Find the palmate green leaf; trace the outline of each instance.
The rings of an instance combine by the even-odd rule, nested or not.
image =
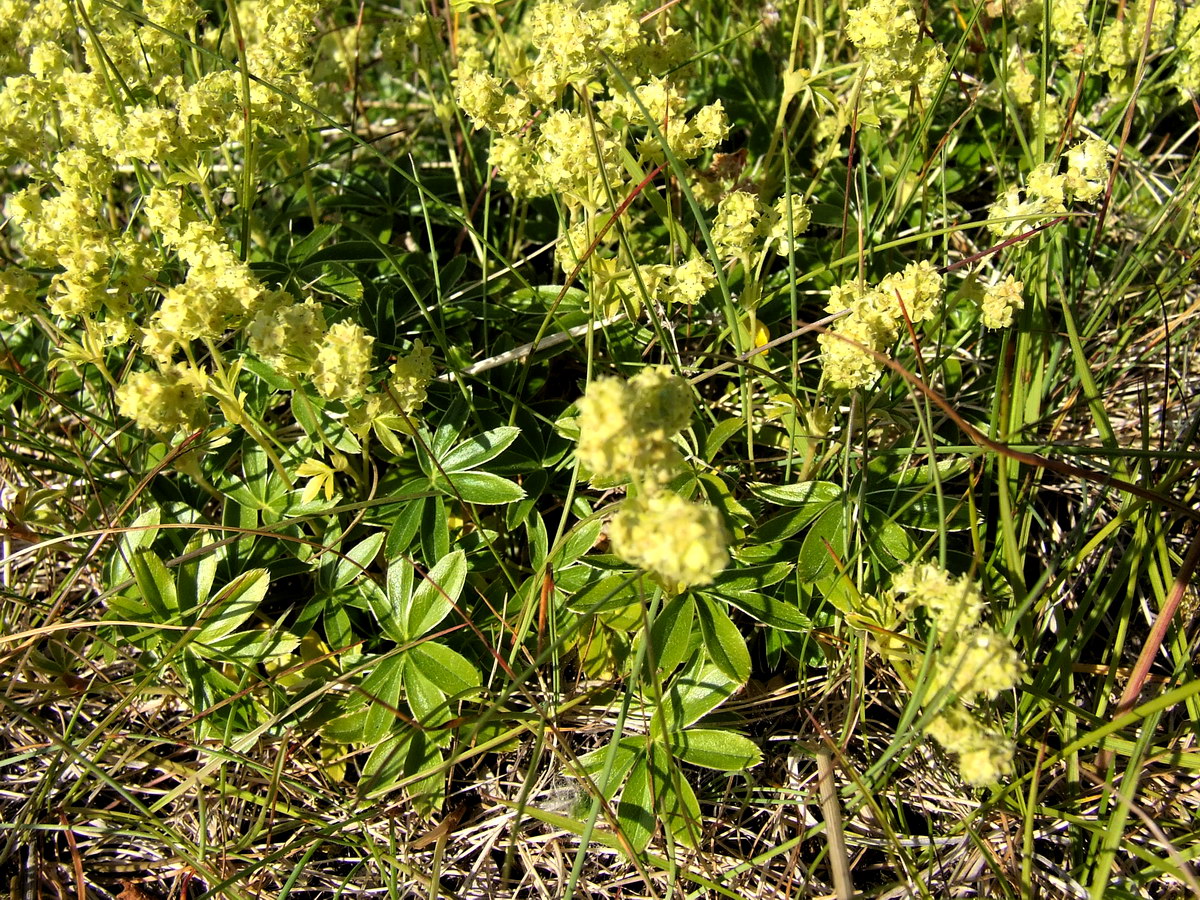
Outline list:
[[[400,781],[426,772],[425,777],[415,779],[407,785],[406,791],[420,815],[426,817],[440,809],[444,800],[446,775],[442,768],[444,760],[440,749],[421,732],[414,729],[408,729],[385,739],[373,750],[364,764],[362,777],[358,786],[359,795],[364,798],[376,797],[390,790]]]
[[[386,791],[403,778],[406,761],[416,730],[410,728],[388,736],[379,743],[370,754],[363,766],[362,776],[358,789],[362,796],[375,795]]]
[[[689,728],[671,735],[670,750],[679,759],[690,764],[721,771],[742,771],[759,764],[763,755],[756,744],[744,736],[731,732],[717,729]]]
[[[199,655],[216,662],[234,663],[244,665],[253,664],[286,657],[293,653],[300,644],[300,638],[286,632],[270,629],[237,632],[204,644],[193,643],[190,648]]]
[[[460,595],[465,584],[467,569],[466,557],[462,550],[456,550],[444,556],[430,570],[413,592],[407,613],[407,619],[404,633],[412,639],[428,634],[447,616]]]
[[[520,429],[514,426],[502,426],[469,438],[456,446],[440,460],[440,468],[447,473],[458,473],[473,469],[493,459],[510,446],[520,433]]]
[[[812,583],[837,570],[837,560],[844,564],[847,560],[847,549],[842,507],[835,505],[829,507],[816,521],[802,542],[797,565],[797,576],[804,582]]]
[[[392,524],[387,533],[384,550],[386,559],[394,560],[401,554],[408,550],[419,530],[424,506],[426,501],[426,497],[419,497],[404,504],[396,515]]]
[[[155,506],[138,515],[131,524],[129,530],[121,534],[116,544],[115,552],[109,557],[109,572],[107,581],[110,586],[119,584],[133,577],[130,562],[138,550],[150,547],[160,531],[157,527],[161,521],[161,510]]]
[[[608,576],[585,586],[567,598],[566,606],[573,611],[589,614],[624,608],[637,601],[638,595],[636,579],[627,574]]]
[[[749,486],[752,493],[760,498],[779,505],[813,507],[819,511],[830,503],[838,499],[843,493],[842,487],[834,482],[814,480],[785,485],[753,484]]]
[[[406,652],[407,662],[404,671],[404,695],[415,719],[425,728],[436,728],[446,723],[451,717],[445,694],[431,679],[428,672],[417,664],[417,658]]]
[[[385,636],[400,644],[406,644],[409,639],[407,631],[407,613],[412,599],[415,571],[411,563],[403,558],[394,558],[387,569],[386,592],[376,590],[367,593],[368,604]]]
[[[523,488],[511,481],[495,474],[484,472],[451,472],[443,479],[437,479],[433,484],[448,495],[457,497],[464,502],[486,505],[500,505],[515,502],[526,496]]]
[[[207,605],[215,578],[219,561],[225,557],[225,546],[212,546],[204,537],[199,536],[188,542],[187,552],[201,555],[176,567],[175,582],[179,606],[185,617],[194,611]]]
[[[408,652],[412,666],[418,669],[443,693],[453,698],[460,698],[465,694],[479,687],[482,683],[479,671],[470,661],[456,651],[438,642],[426,641],[412,647]]]
[[[214,603],[199,619],[201,626],[194,640],[202,644],[209,644],[235,631],[257,610],[265,595],[270,582],[270,576],[266,569],[255,569],[242,574],[221,591]]]
[[[556,570],[565,568],[588,552],[595,545],[604,524],[602,519],[598,517],[589,521],[584,521],[577,524],[568,532],[551,557],[554,566]]]
[[[649,765],[646,756],[639,756],[632,767],[617,807],[617,817],[618,825],[634,850],[639,854],[645,851],[653,835],[657,820],[654,810]]]
[[[703,594],[696,599],[696,617],[700,624],[705,649],[711,659],[723,673],[740,685],[748,680],[751,668],[750,656],[744,639],[734,623],[719,605]]]
[[[369,698],[367,715],[364,724],[361,740],[367,743],[373,743],[382,740],[396,720],[395,710],[399,705],[406,661],[403,654],[382,659],[376,667],[362,682],[361,689]]]

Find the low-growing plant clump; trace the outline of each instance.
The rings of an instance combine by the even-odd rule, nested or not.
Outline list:
[[[1195,620],[1197,414],[1195,249],[1199,235],[1200,5],[1174,0],[991,0],[967,6],[887,0],[658,4],[629,0],[345,4],[324,0],[0,0],[0,331],[3,347],[0,868],[15,897],[959,897],[1181,897],[1199,893]]]

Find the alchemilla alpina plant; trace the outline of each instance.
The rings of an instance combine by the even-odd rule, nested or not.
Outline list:
[[[536,895],[554,871],[559,896],[855,895],[886,885],[897,896],[1185,894],[1200,825],[1186,790],[1195,714],[1185,588],[1194,560],[1194,255],[1200,198],[1190,127],[1200,90],[1197,4],[1160,0],[992,0],[968,6],[881,0],[666,4],[627,0],[349,4],[333,0],[0,0],[0,512],[0,823],[0,863],[15,892],[227,896]],[[819,794],[821,835],[788,817]]]

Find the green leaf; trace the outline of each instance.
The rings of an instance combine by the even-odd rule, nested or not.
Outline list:
[[[387,559],[394,560],[402,553],[407,551],[419,530],[425,499],[423,497],[405,503],[397,514],[391,526],[388,530],[385,545],[385,555]]]
[[[458,395],[447,411],[438,420],[438,426],[431,440],[426,442],[434,459],[443,459],[457,440],[463,429],[471,412],[470,401]],[[436,468],[432,467],[425,469],[426,474],[432,476],[436,474]]]
[[[465,472],[493,459],[510,446],[520,433],[520,429],[514,426],[502,426],[472,437],[454,447],[440,462],[441,468],[446,473]]]
[[[415,731],[411,729],[406,730],[386,737],[373,750],[363,765],[362,777],[359,787],[360,794],[367,796],[385,791],[390,788],[404,776],[405,764]]]
[[[653,796],[651,792],[651,781],[647,759],[643,756],[637,759],[628,778],[617,809],[618,825],[634,850],[639,854],[645,851],[653,834],[656,824],[656,818],[653,808]]]
[[[578,760],[584,774],[590,777],[605,798],[611,801],[635,763],[646,750],[646,738],[642,736],[626,735],[618,741],[613,760],[607,779],[603,778],[605,764],[612,745],[611,741],[603,746],[580,756]]]
[[[838,499],[843,493],[841,486],[835,483],[826,481],[805,481],[787,485],[753,484],[749,485],[751,492],[757,497],[779,505],[815,507],[818,514],[824,506]]]
[[[203,645],[224,637],[237,629],[257,610],[265,595],[270,582],[270,576],[266,569],[254,569],[246,572],[239,576],[224,589],[208,612],[199,621],[201,626],[195,640]]]
[[[444,724],[451,717],[445,694],[433,681],[426,670],[415,664],[415,659],[407,653],[409,658],[404,673],[404,689],[405,697],[414,717],[425,728],[435,728]]]
[[[253,630],[234,633],[210,642],[205,645],[193,644],[191,648],[200,655],[217,662],[249,665],[290,656],[300,644],[300,639],[290,633],[277,630]]]
[[[388,733],[396,719],[394,710],[398,707],[403,683],[405,664],[405,655],[396,655],[382,660],[361,684],[361,691],[369,697],[368,711],[364,725],[362,740],[367,743],[374,743],[380,740]]]
[[[481,686],[481,675],[474,665],[462,655],[439,642],[427,641],[416,645],[408,652],[414,667],[418,668],[439,690],[453,698],[457,698]]]
[[[462,550],[456,550],[441,558],[414,590],[407,615],[407,626],[403,631],[412,639],[425,635],[434,629],[448,614],[464,588],[467,571],[467,560]]]
[[[421,546],[425,561],[442,559],[449,551],[450,540],[448,519],[445,502],[441,496],[427,497],[423,509],[420,532]]]
[[[717,598],[742,611],[764,624],[776,629],[792,632],[808,632],[814,627],[811,619],[801,613],[793,606],[767,595],[752,591],[703,592]]]
[[[316,251],[305,259],[299,271],[303,276],[311,267],[328,262],[353,263],[371,263],[380,261],[383,257],[377,244],[373,242],[364,240],[349,240],[333,244]]]
[[[696,616],[700,624],[705,650],[722,672],[741,685],[748,680],[751,668],[750,656],[744,639],[736,626],[720,606],[701,594],[696,602]]]
[[[443,493],[460,498],[463,502],[487,505],[500,505],[514,502],[523,498],[526,494],[521,487],[513,482],[495,474],[484,472],[456,472],[447,474],[445,481],[439,479],[435,484]]]
[[[621,574],[608,576],[585,586],[566,599],[566,606],[573,611],[584,613],[596,613],[623,608],[638,600],[638,593],[635,578],[628,574]]]
[[[770,564],[730,567],[718,574],[709,590],[714,593],[722,593],[727,590],[739,592],[744,591],[756,591],[780,582],[790,574],[793,568],[791,564],[782,562]]]
[[[663,708],[655,712],[651,722],[651,733],[659,738],[681,730],[695,722],[725,701],[739,687],[739,683],[725,674],[717,664],[709,659],[703,652],[698,652],[671,684],[663,699]]]
[[[847,561],[846,537],[843,525],[843,512],[841,506],[830,506],[816,521],[802,543],[797,564],[797,576],[804,582],[814,582],[836,571],[839,562],[844,565]]]
[[[553,565],[557,569],[565,568],[588,552],[595,545],[604,524],[600,517],[588,521],[580,522],[571,529],[551,557]]]
[[[116,585],[133,577],[130,562],[138,550],[150,547],[160,531],[157,527],[161,520],[161,510],[157,507],[152,507],[139,515],[131,524],[129,530],[121,534],[110,562],[109,585]]]
[[[698,802],[694,791],[669,754],[660,747],[656,747],[651,750],[650,763],[650,772],[658,817],[680,844],[693,849],[698,845],[702,828],[702,821]]]
[[[368,601],[384,635],[401,644],[407,643],[409,639],[406,627],[408,610],[412,596],[415,570],[408,560],[401,558],[392,560],[387,571],[386,593],[381,595],[374,593],[368,594]]]
[[[171,574],[158,556],[148,549],[138,549],[131,558],[133,577],[140,593],[154,615],[154,621],[165,624],[178,614],[179,608],[175,584]]]
[[[431,738],[425,734],[418,732],[413,735],[409,750],[405,757],[405,766],[404,773],[407,778],[425,773],[425,777],[416,779],[408,785],[406,791],[414,806],[420,815],[428,817],[440,810],[444,802],[447,778],[442,753]]]
[[[690,728],[671,736],[671,751],[676,757],[690,764],[721,771],[741,771],[759,764],[762,759],[761,750],[749,739],[736,733],[716,729]]]
[[[355,578],[363,574],[365,569],[375,558],[385,538],[384,532],[377,532],[364,539],[344,554],[344,558],[340,559],[337,566],[333,587],[336,590],[350,583]]]
[[[706,435],[703,444],[702,457],[709,462],[713,462],[719,450],[732,436],[745,429],[745,420],[738,418],[727,418],[717,423]]]
[[[690,594],[685,593],[672,598],[663,608],[656,618],[650,630],[651,642],[658,671],[669,674],[687,658],[691,645],[692,628],[695,614],[695,602]]]
[[[905,563],[915,558],[918,552],[918,547],[906,530],[880,510],[867,507],[867,533],[870,548],[881,561],[894,567],[896,562]]]

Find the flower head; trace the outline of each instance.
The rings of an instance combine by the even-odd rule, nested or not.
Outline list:
[[[657,492],[628,499],[609,527],[614,551],[623,559],[641,567],[663,582],[666,587],[677,590],[692,586],[707,584],[728,564],[727,535],[719,513],[715,508],[693,503],[669,492]]]
[[[339,322],[332,326],[325,335],[316,355],[312,369],[312,380],[321,396],[328,400],[339,400],[345,403],[353,403],[362,397],[368,385],[371,367],[371,355],[374,338],[368,335],[360,325],[347,322]]]

